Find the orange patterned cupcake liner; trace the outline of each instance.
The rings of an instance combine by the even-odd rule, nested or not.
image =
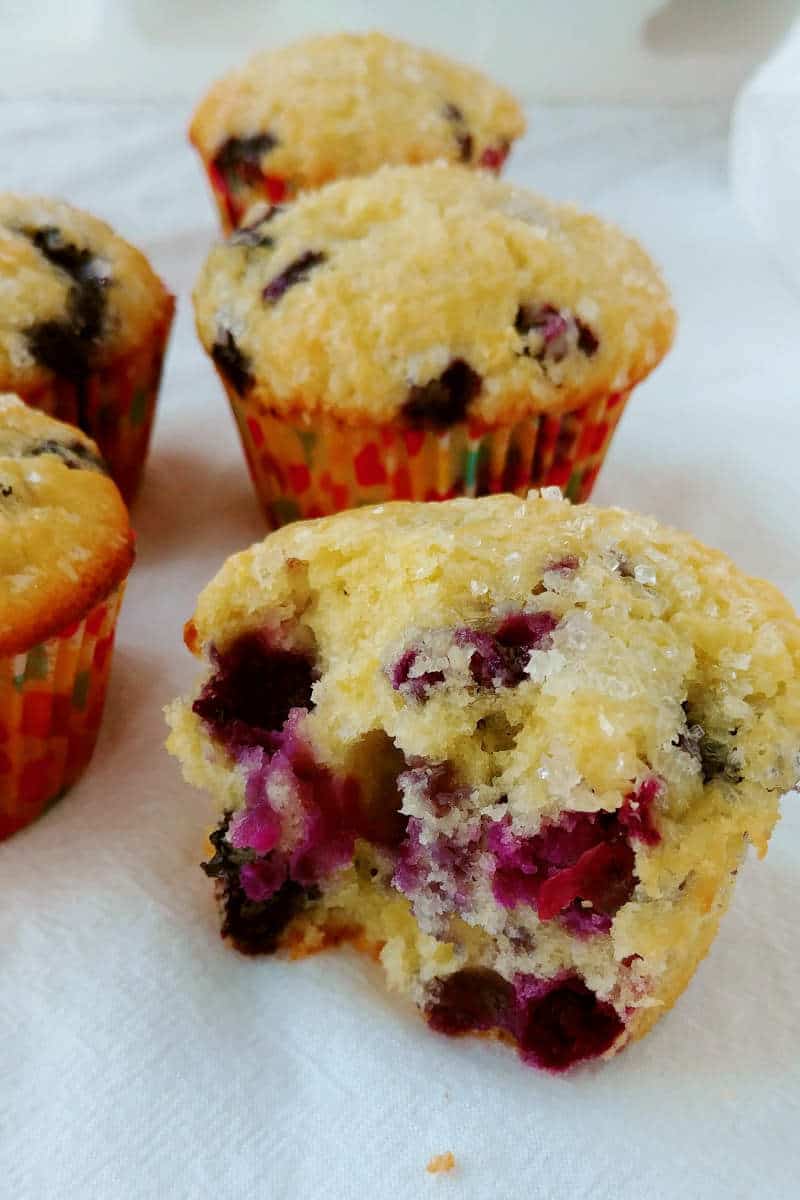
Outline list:
[[[407,428],[399,423],[350,425],[318,412],[307,422],[274,413],[260,403],[243,399],[227,387],[248,465],[258,497],[270,523],[275,527],[299,518],[315,517],[354,507],[396,500],[437,500],[510,491],[524,497],[534,487],[557,486],[574,502],[584,502],[590,494],[630,392],[612,392],[568,413],[534,415],[509,426],[488,427],[472,422],[456,423],[444,431]]]
[[[34,820],[81,776],[92,755],[102,716],[117,618],[125,586],[124,582],[88,613],[84,619],[65,628],[56,635],[22,653],[0,657],[0,839],[5,838]]]
[[[152,431],[165,351],[172,320],[171,309],[168,317],[157,326],[145,344],[79,381],[71,381],[54,376],[51,382],[29,389],[14,387],[17,393],[26,403],[62,421],[78,426],[96,441],[111,474],[128,504],[132,502],[138,489]]]

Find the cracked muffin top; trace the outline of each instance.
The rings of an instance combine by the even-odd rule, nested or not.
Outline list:
[[[666,352],[673,337],[674,315],[659,271],[637,242],[604,221],[466,168],[436,164],[422,167],[385,167],[369,178],[344,180],[303,196],[289,208],[274,207],[251,213],[247,224],[211,251],[196,287],[195,302],[199,336],[230,386],[280,412],[324,410],[343,419],[404,420],[444,427],[466,417],[494,423],[538,412],[568,410],[607,392],[624,391],[646,376]]]
[[[113,481],[107,475],[95,443],[77,428],[61,423],[23,404],[16,396],[0,394],[0,655],[19,652],[53,635],[82,616],[126,576],[133,560],[133,538],[124,504]]]
[[[259,54],[218,82],[197,107],[190,129],[191,139],[205,159],[214,159],[221,171],[238,167],[259,169],[286,180],[292,192],[315,187],[338,177],[367,174],[386,163],[418,163],[441,159],[499,167],[512,141],[525,131],[524,115],[513,97],[478,71],[378,33],[323,35]]]
[[[117,235],[106,223],[60,200],[7,193],[0,195],[0,286],[4,300],[0,312],[0,388],[32,388],[50,381],[53,374],[70,379],[80,379],[139,346],[171,311],[172,298],[141,252]]]

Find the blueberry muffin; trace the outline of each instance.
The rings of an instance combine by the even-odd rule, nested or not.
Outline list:
[[[499,171],[514,140],[525,131],[524,115],[514,98],[479,72],[431,52],[376,33],[328,35],[306,39],[280,49],[262,52],[218,82],[201,102],[191,123],[190,138],[201,156],[226,233],[238,225],[254,201],[282,202],[337,178],[368,174],[385,164],[417,164],[441,159]]]
[[[272,206],[211,251],[194,292],[198,331],[230,398],[255,486],[272,523],[390,499],[437,499],[510,490],[522,495],[533,485],[561,486],[574,500],[587,499],[630,390],[659,362],[672,341],[674,317],[659,271],[636,242],[602,220],[462,167],[435,166],[384,168],[371,177],[341,181],[304,196],[288,209]]]
[[[133,540],[126,507],[93,442],[81,432],[24,405],[17,397],[0,395],[0,839],[27,824],[78,779],[91,758],[102,714],[118,610],[133,557]]]
[[[800,621],[772,585],[744,576],[725,556],[637,514],[568,504],[554,488],[524,501],[507,495],[439,504],[391,504],[286,527],[228,561],[201,596],[185,640],[205,666],[196,694],[170,708],[170,750],[181,760],[186,778],[216,796],[222,814],[203,870],[215,881],[224,935],[247,954],[286,948],[299,955],[348,938],[379,952],[390,984],[414,1000],[433,1029],[448,1034],[492,1031],[515,1043],[524,1061],[553,1071],[615,1052],[644,1033],[673,1004],[712,942],[748,843],[764,856],[782,795],[800,776]]]
[[[0,317],[0,390],[14,391],[30,404],[66,422],[79,426],[97,442],[110,471],[127,501],[135,495],[149,443],[164,353],[174,309],[173,299],[142,254],[101,221],[59,200],[0,193],[0,279],[4,300]]]

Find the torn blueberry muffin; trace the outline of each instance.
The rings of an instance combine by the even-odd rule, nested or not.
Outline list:
[[[5,299],[0,317],[0,388],[15,391],[28,403],[64,421],[78,426],[97,442],[117,484],[128,502],[136,492],[148,445],[159,383],[162,360],[175,302],[142,254],[99,220],[60,201],[31,196],[0,194],[0,281]]]
[[[16,396],[0,394],[0,840],[32,821],[79,777],[91,757],[102,714],[117,615],[133,553],[133,538],[125,505],[102,460],[97,447],[81,430],[61,423],[23,404]]]
[[[257,209],[230,239],[212,249],[195,290],[198,331],[229,395],[257,492],[271,523],[394,499],[426,500],[509,491],[524,495],[533,486],[559,486],[576,502],[588,498],[630,391],[655,367],[670,346],[675,318],[658,270],[637,243],[601,220],[460,166],[385,167],[371,177],[342,181],[305,195],[292,206]]]
[[[525,131],[524,115],[514,97],[476,70],[379,33],[341,34],[308,38],[279,49],[262,52],[215,84],[199,105],[192,120],[189,136],[202,158],[226,233],[237,226],[255,202],[279,203],[338,178],[369,174],[384,164],[419,164],[443,159],[499,172],[515,139]]]
[[[746,577],[723,555],[635,513],[569,505],[555,492],[521,501],[509,495],[431,505],[393,504],[288,527],[228,561],[202,595],[186,631],[187,646],[205,662],[196,694],[170,707],[170,745],[188,779],[217,797],[221,818],[202,868],[215,884],[225,936],[244,952],[310,952],[348,937],[380,954],[390,985],[412,998],[434,1030],[449,1034],[492,1032],[515,1044],[525,1062],[554,1071],[613,1053],[646,1032],[677,998],[712,942],[748,843],[763,856],[784,794],[800,777],[800,622],[771,585]]]

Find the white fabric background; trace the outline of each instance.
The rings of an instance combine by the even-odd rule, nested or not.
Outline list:
[[[771,57],[760,68],[739,95],[734,111],[731,144],[731,175],[734,195],[779,266],[796,287],[800,287],[800,109],[800,18]]]
[[[406,1005],[385,993],[378,968],[348,952],[326,954],[299,964],[240,958],[220,943],[209,886],[197,868],[210,805],[184,785],[164,750],[161,705],[193,680],[194,665],[181,643],[181,628],[200,589],[226,556],[263,532],[221,390],[193,335],[188,291],[213,228],[210,205],[182,133],[187,113],[168,107],[7,101],[0,111],[5,186],[62,193],[106,217],[145,248],[179,295],[180,306],[145,488],[135,512],[140,548],[121,621],[104,728],[93,765],[83,782],[39,824],[0,846],[0,1195],[19,1200],[129,1200],[154,1197],[247,1200],[454,1197],[464,1200],[795,1198],[799,1171],[800,1059],[798,1048],[800,811],[788,800],[766,864],[748,863],[717,943],[675,1011],[645,1040],[608,1065],[553,1079],[524,1068],[510,1051],[485,1041],[435,1037]],[[531,133],[510,160],[511,177],[596,208],[639,234],[665,267],[682,318],[679,340],[667,362],[636,395],[616,439],[595,499],[643,508],[731,552],[749,571],[769,576],[800,604],[799,305],[733,209],[725,188],[725,118],[717,111],[640,112],[595,107],[531,113]],[[431,1154],[454,1152],[458,1170],[441,1178],[424,1173]]]

